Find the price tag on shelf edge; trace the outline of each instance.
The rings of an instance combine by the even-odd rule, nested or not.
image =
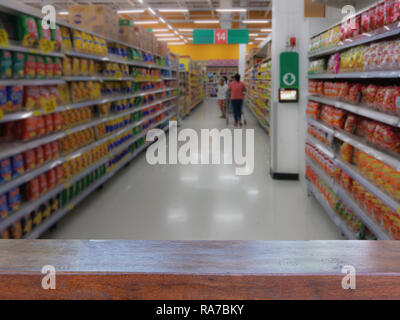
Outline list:
[[[227,30],[225,29],[217,29],[219,30],[214,30],[214,44],[227,44],[228,39],[227,38]]]
[[[6,31],[2,29],[0,29],[0,46],[7,47],[9,46],[9,42],[8,35]]]
[[[40,39],[39,44],[40,50],[45,53],[46,53],[54,51],[54,45],[53,41],[45,39]]]

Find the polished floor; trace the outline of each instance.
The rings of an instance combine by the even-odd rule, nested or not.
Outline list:
[[[267,136],[250,113],[246,112],[248,123],[247,128],[255,128],[255,169],[252,175],[244,176],[235,175],[235,165],[149,165],[144,153],[92,195],[78,206],[57,224],[56,228],[45,234],[43,238],[74,239],[124,239],[147,240],[308,240],[343,239],[338,229],[331,221],[313,198],[308,197],[304,181],[298,182],[274,181],[269,177],[268,150]],[[192,114],[183,121],[181,128],[191,128],[199,132],[203,128],[225,128],[226,124],[219,116],[215,101],[208,100],[195,109]]]

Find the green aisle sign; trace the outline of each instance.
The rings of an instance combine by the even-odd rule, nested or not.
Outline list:
[[[298,89],[299,85],[299,56],[297,52],[283,52],[280,56],[280,88],[285,88]]]
[[[197,29],[193,31],[193,44],[247,44],[249,41],[249,31],[246,29],[228,29],[230,30],[222,29]]]

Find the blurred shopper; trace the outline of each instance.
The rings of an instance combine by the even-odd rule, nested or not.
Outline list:
[[[244,83],[240,81],[240,76],[241,75],[237,74],[234,77],[234,81],[231,82],[228,88],[228,90],[231,94],[231,102],[233,110],[234,115],[235,127],[239,126],[238,125],[242,126],[243,125],[241,120],[242,118],[242,108],[243,104],[244,94],[246,90]]]

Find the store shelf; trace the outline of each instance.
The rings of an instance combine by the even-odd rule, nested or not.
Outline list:
[[[255,111],[250,107],[248,103],[246,103],[246,105],[247,107],[256,119],[261,127],[267,132],[268,135],[269,133],[269,127],[264,124],[259,117]],[[269,123],[267,119],[264,119],[268,122],[266,123]]]
[[[306,181],[309,190],[314,196],[315,198],[320,204],[323,208],[325,212],[328,216],[335,224],[341,231],[345,237],[349,240],[357,240],[357,237],[355,235],[332,209],[321,193],[319,191],[314,185],[313,183],[307,180]]]
[[[333,150],[324,144],[313,137],[309,135],[308,134],[306,140],[310,143],[317,147],[318,149],[330,159],[333,160],[336,156]]]
[[[358,72],[340,73],[336,74],[328,73],[308,75],[308,79],[352,79],[350,78],[357,79],[372,79],[374,78],[379,79],[396,78],[400,78],[400,70],[396,70],[394,71],[372,71]]]
[[[163,99],[157,100],[143,106],[136,108],[131,109],[126,112],[113,115],[109,117],[100,118],[78,126],[68,129],[65,131],[59,132],[40,138],[31,141],[25,142],[3,143],[0,152],[0,159],[6,158],[11,156],[15,154],[21,153],[27,150],[33,149],[39,146],[62,138],[72,133],[80,131],[107,121],[113,119],[119,118],[124,116],[135,112],[148,107],[171,100],[177,98],[174,96]]]
[[[50,217],[45,220],[39,225],[33,229],[29,233],[24,236],[25,239],[34,239],[38,238],[46,231],[63,217],[75,207],[103,184],[114,176],[118,172],[128,163],[138,156],[144,150],[153,142],[148,142],[139,148],[131,155],[111,171],[106,174],[83,192],[65,206],[54,213]],[[148,131],[167,121],[174,116],[171,116],[167,118],[160,121],[147,130],[136,137],[128,144],[130,145],[141,138],[145,137]],[[122,148],[119,148],[111,154],[111,156],[116,154],[127,147],[125,144]],[[168,130],[169,128],[168,126],[163,130]]]
[[[39,198],[31,202],[22,205],[18,211],[11,213],[9,217],[4,220],[0,222],[0,230],[3,230],[7,228],[17,221],[18,221],[43,203],[50,199],[62,191],[65,187],[65,185],[69,185],[74,183],[82,178],[95,169],[106,163],[108,161],[108,157],[105,157],[95,164],[91,166],[72,178],[68,181],[62,184],[57,186]],[[129,125],[129,128],[123,128],[123,130],[116,132],[111,135],[106,137],[108,141],[122,133],[122,131],[127,131],[161,114],[169,111],[177,107],[175,104],[174,106],[164,109],[147,117],[143,118],[139,121],[133,124]],[[175,115],[170,115],[156,124],[151,127],[152,128],[168,120]],[[123,147],[121,146],[112,151],[109,155],[114,155],[121,151]],[[75,156],[84,152],[83,148],[73,155]],[[62,157],[62,161],[68,160],[70,156]],[[132,141],[128,140],[124,145],[129,145],[129,141],[132,143],[137,140]],[[84,149],[91,149],[88,145]],[[96,142],[96,146],[100,143]],[[133,137],[134,139],[138,137]],[[93,145],[90,147],[94,147]]]
[[[29,48],[22,46],[15,42],[11,40],[10,39],[10,44],[7,46],[0,46],[0,50],[5,50],[17,52],[34,54],[39,55],[49,56],[56,57],[64,57],[64,54],[61,52],[44,52],[39,49],[35,48]]]
[[[10,86],[17,85],[28,86],[51,85],[64,84],[65,82],[64,78],[58,78],[56,79],[12,79],[0,80],[0,86]]]
[[[348,197],[347,191],[343,189],[340,185],[336,183],[334,179],[330,177],[311,159],[308,156],[306,159],[306,163],[317,173],[319,177],[323,179],[329,186],[343,201],[346,205],[350,207],[357,216],[379,240],[392,240],[392,237],[383,229],[381,225],[372,218],[358,206],[358,205],[349,195]]]
[[[340,101],[334,99],[317,96],[309,95],[308,99],[314,101],[322,103],[331,105],[341,109],[346,110],[355,114],[369,118],[375,120],[394,126],[400,127],[400,117],[386,114],[372,109],[367,106],[359,105],[352,104]]]

